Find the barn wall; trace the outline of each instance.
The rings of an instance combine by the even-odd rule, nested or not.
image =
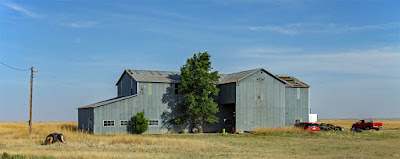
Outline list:
[[[86,109],[78,109],[78,129],[81,131],[91,131],[91,133],[94,129],[93,128],[94,115],[93,112],[93,108],[88,108]]]
[[[261,70],[253,74],[240,81],[236,87],[236,127],[237,132],[250,131],[260,127],[267,127],[274,128],[285,125],[285,85],[280,81]]]
[[[137,82],[127,73],[125,71],[122,77],[117,86],[118,88],[118,97],[125,96],[134,95],[132,94],[137,94]]]
[[[309,103],[309,88],[301,88],[287,87],[285,88],[286,92],[285,100],[286,108],[285,106],[286,116],[286,121],[285,125],[288,126],[292,126],[295,122],[296,119],[300,119],[303,122],[308,122],[309,120],[309,112],[310,108]]]
[[[137,113],[143,110],[145,111],[145,116],[150,120],[158,120],[158,125],[149,125],[149,129],[145,133],[151,133],[166,132],[173,129],[172,125],[168,121],[172,118],[177,116],[179,114],[175,111],[171,111],[177,106],[177,101],[181,99],[178,94],[177,96],[174,91],[174,84],[170,83],[145,83],[139,82],[139,91],[138,95],[118,102],[112,103],[95,108],[95,119],[96,117],[95,126],[96,124],[95,130],[96,134],[103,134],[126,133],[131,131],[130,127],[124,126],[120,126],[120,120],[130,120]],[[103,127],[103,120],[115,120],[115,127]]]

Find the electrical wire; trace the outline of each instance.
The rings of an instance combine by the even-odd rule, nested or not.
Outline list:
[[[79,91],[82,91],[91,94],[98,94],[98,92],[91,91],[87,89],[82,89],[81,87],[77,86],[77,84],[73,82],[63,81],[60,80],[54,76],[50,75],[52,74],[44,73],[46,74],[37,74],[36,78],[44,80],[47,79],[53,80],[55,83],[56,84],[62,87],[67,88],[75,89],[80,88]],[[104,92],[114,92],[116,91],[105,90],[101,90]],[[49,85],[49,83],[46,84]]]
[[[27,69],[20,69],[12,67],[6,64],[1,61],[0,62],[1,64],[12,69],[19,71],[29,71],[30,69],[31,68]]]

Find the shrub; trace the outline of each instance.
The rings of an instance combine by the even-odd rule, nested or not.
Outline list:
[[[133,127],[133,132],[136,134],[140,134],[146,131],[147,131],[148,127],[148,119],[145,117],[144,112],[143,110],[142,112],[138,112],[133,118],[132,129]]]

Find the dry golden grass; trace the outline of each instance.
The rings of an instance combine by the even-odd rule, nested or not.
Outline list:
[[[230,134],[226,136],[219,134],[202,134],[198,135],[188,134],[165,134],[151,135],[147,134],[141,135],[124,134],[112,135],[96,135],[84,133],[77,131],[77,122],[55,122],[33,123],[33,132],[29,136],[29,126],[25,123],[0,123],[0,154],[6,152],[11,155],[19,155],[31,157],[78,158],[307,158],[311,157],[322,158],[390,158],[400,156],[400,126],[396,127],[396,123],[400,121],[384,121],[383,123],[392,123],[393,130],[372,131],[360,133],[344,132],[321,132],[315,135],[310,135],[301,130],[285,127],[274,129],[261,128],[253,132],[257,134],[244,134],[236,135]],[[42,145],[46,137],[50,133],[63,133],[66,139],[66,144],[57,143],[52,145]],[[340,121],[332,121],[333,124],[346,122]],[[347,124],[355,121],[348,121]]]
[[[190,149],[194,152],[205,151],[215,148],[222,148],[226,146],[215,143],[205,142],[201,140],[185,139],[159,138],[160,135],[135,135],[129,134],[107,135],[93,135],[77,131],[77,123],[71,122],[67,122],[45,123],[34,123],[32,134],[29,136],[29,128],[26,123],[0,123],[0,150],[12,154],[18,154],[28,156],[44,156],[60,158],[116,158],[129,158],[134,157],[149,158],[154,155],[153,153],[163,154],[162,152],[167,153],[166,157],[175,156],[168,151],[174,151]],[[46,136],[51,133],[62,133],[65,137],[66,143],[64,144],[58,143],[54,145],[43,145]],[[128,155],[124,151],[136,152]],[[156,150],[153,152],[147,150]]]
[[[400,128],[400,120],[392,119],[377,119],[372,121],[377,122],[381,122],[383,127],[383,129],[387,129]],[[330,123],[336,126],[339,126],[347,128],[351,128],[352,124],[353,124],[359,120],[319,120],[318,123]]]
[[[302,129],[294,127],[281,127],[274,129],[269,128],[265,127],[261,127],[263,128],[259,128],[253,131],[251,131],[251,134],[286,134],[284,133],[293,134],[307,134],[310,133]]]

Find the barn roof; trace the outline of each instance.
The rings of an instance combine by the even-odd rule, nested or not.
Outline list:
[[[277,76],[281,79],[286,81],[287,82],[286,87],[290,87],[303,88],[309,88],[310,86],[303,82],[292,76]]]
[[[180,83],[181,78],[180,73],[181,72],[167,71],[163,71],[143,70],[135,70],[127,69],[124,72],[124,73],[128,73],[135,81],[142,82],[148,82],[167,83]],[[124,74],[122,74],[116,85],[118,85],[119,82]]]
[[[123,72],[129,74],[135,81],[142,82],[148,82],[167,83],[180,83],[181,77],[180,72],[168,71],[163,71],[141,70],[134,70],[128,69]],[[256,72],[261,70],[265,72],[271,76],[285,84],[287,84],[286,81],[282,80],[266,70],[262,68],[257,68],[259,69],[255,69],[238,72],[229,74],[219,74],[220,78],[219,80],[219,84],[221,84],[232,83],[237,82],[255,73]],[[118,84],[124,74],[123,73],[117,83],[118,86]]]
[[[223,84],[237,82],[259,71],[263,71],[271,76],[276,79],[285,84],[287,83],[283,80],[277,77],[271,73],[266,70],[262,68],[259,68],[257,69],[248,70],[244,71],[235,73],[227,74],[220,74],[221,77],[220,80],[219,84]]]
[[[119,79],[117,85],[125,73],[131,76],[135,81],[142,82],[170,83],[180,83],[181,77],[180,72],[168,71],[163,71],[141,70],[136,70],[126,69]],[[219,74],[220,78],[219,80],[219,84],[223,84],[239,82],[241,80],[259,71],[263,71],[279,81],[283,83],[288,87],[309,87],[308,85],[293,77],[289,76],[282,76],[278,77],[273,74],[262,68],[255,69],[249,70],[228,74]],[[127,99],[137,95],[130,95],[132,96],[119,97],[113,98],[77,108],[80,109],[93,108],[112,103]]]
[[[108,104],[120,101],[131,98],[136,96],[138,95],[129,95],[131,96],[118,97],[109,99],[102,101],[92,104],[81,107],[77,108],[79,109],[82,109],[93,108]]]

